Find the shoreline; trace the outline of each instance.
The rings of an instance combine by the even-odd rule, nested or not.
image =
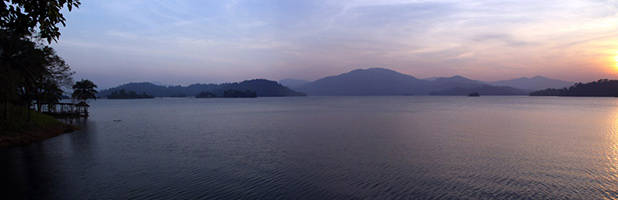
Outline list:
[[[62,123],[52,126],[41,128],[34,128],[26,131],[16,132],[9,132],[4,135],[0,135],[0,148],[7,148],[26,145],[38,142],[64,134],[73,132],[80,129],[76,126]]]

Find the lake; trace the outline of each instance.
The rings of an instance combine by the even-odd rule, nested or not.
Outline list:
[[[82,130],[23,147],[0,149],[0,176],[3,180],[2,193],[18,198],[51,199],[618,199],[618,98],[506,97],[424,97],[402,96],[398,97],[313,97],[229,99],[162,98],[139,100],[98,100],[91,103],[91,118],[80,123]]]

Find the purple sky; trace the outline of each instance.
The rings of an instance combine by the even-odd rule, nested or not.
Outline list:
[[[447,0],[425,1],[418,0],[352,1],[320,0],[313,1],[265,0],[254,1],[150,0],[83,0],[81,8],[68,14],[68,26],[62,29],[63,36],[55,46],[76,72],[76,79],[87,78],[105,88],[128,82],[147,81],[164,84],[212,83],[238,81],[255,78],[279,79],[290,78],[311,80],[360,68],[379,67],[389,68],[421,78],[440,76],[462,75],[474,79],[489,81],[539,75],[572,81],[589,81],[601,78],[618,78],[618,0],[612,0],[474,0]]]

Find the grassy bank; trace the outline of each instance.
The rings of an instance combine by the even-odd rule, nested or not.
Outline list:
[[[40,113],[23,109],[12,109],[11,114],[8,120],[2,122],[0,129],[0,147],[6,147],[24,145],[50,138],[61,134],[71,132],[78,129],[77,127],[63,123],[53,117]],[[30,120],[28,120],[28,112],[30,112]]]

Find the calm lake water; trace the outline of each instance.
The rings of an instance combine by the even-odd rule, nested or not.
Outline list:
[[[82,124],[82,130],[23,147],[0,149],[0,176],[3,182],[2,195],[40,199],[618,199],[618,98],[503,97],[319,97],[224,99],[163,98],[144,100],[99,100],[92,102],[91,117]]]

